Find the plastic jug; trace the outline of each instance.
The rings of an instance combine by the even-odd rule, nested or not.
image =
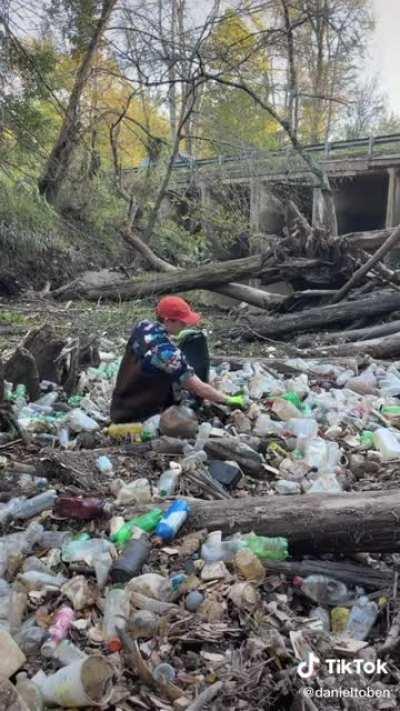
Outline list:
[[[376,447],[381,453],[384,460],[387,460],[400,458],[400,443],[396,436],[388,429],[383,427],[381,427],[374,431],[374,443]]]

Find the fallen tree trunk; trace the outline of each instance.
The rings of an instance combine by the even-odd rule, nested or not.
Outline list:
[[[324,327],[331,323],[344,323],[364,316],[368,317],[381,314],[388,314],[400,308],[400,293],[387,293],[379,293],[363,299],[309,309],[297,313],[282,315],[278,317],[259,317],[252,319],[249,326],[244,324],[223,332],[223,336],[237,337],[241,336],[248,340],[253,340],[260,336],[275,338],[291,333],[305,332]]]
[[[346,356],[351,356],[368,355],[374,358],[383,360],[393,358],[400,356],[400,332],[394,335],[380,338],[337,345],[324,346],[313,350],[313,354],[328,354]]]
[[[398,525],[400,514],[400,489],[376,492],[346,493],[334,495],[311,495],[251,497],[222,501],[193,502],[190,523],[194,531],[206,528],[211,531],[222,530],[225,535],[232,534],[239,531],[243,533],[254,531],[258,534],[271,537],[280,536],[288,538],[291,554],[334,552],[344,554],[352,552],[393,552],[400,551],[400,529]]]
[[[361,280],[375,264],[385,257],[400,241],[400,226],[390,234],[385,241],[367,261],[357,269],[348,281],[332,298],[332,303],[337,303],[343,299],[356,284],[358,284]]]
[[[287,271],[303,271],[320,264],[319,259],[290,259],[278,266],[273,266],[274,255],[270,252],[264,255],[255,255],[247,258],[209,264],[163,274],[151,274],[130,280],[125,279],[110,285],[95,286],[86,284],[79,279],[50,293],[50,296],[66,299],[85,297],[92,301],[101,298],[119,300],[126,300],[159,294],[173,293],[196,289],[212,289],[239,279],[258,276],[264,274],[275,279],[280,270]]]
[[[268,573],[280,573],[290,577],[298,576],[305,577],[309,575],[318,574],[325,575],[339,580],[350,585],[357,585],[371,589],[382,589],[393,585],[394,574],[393,571],[384,571],[376,570],[367,566],[350,563],[344,563],[335,561],[319,560],[304,560],[300,561],[268,561],[267,566]]]
[[[272,307],[279,306],[285,302],[286,297],[277,294],[273,294],[247,285],[233,282],[221,286],[210,289],[215,292],[247,303],[253,306],[266,310]]]
[[[358,340],[363,341],[390,335],[400,332],[400,320],[396,320],[385,323],[353,330],[337,331],[324,334],[318,336],[319,343],[324,344],[329,344],[341,342],[353,342]],[[298,346],[306,346],[315,344],[315,335],[301,336],[297,341]]]
[[[331,366],[331,374],[335,376],[335,366],[353,370],[354,374],[358,374],[358,368],[360,364],[356,358],[334,357],[319,356],[313,357],[293,356],[293,359],[300,358],[302,362],[297,367],[288,363],[288,359],[276,358],[271,358],[243,357],[235,355],[223,354],[217,355],[212,353],[211,358],[211,362],[216,365],[228,362],[233,370],[242,368],[246,363],[255,364],[259,364],[268,370],[274,370],[284,374],[294,374],[304,372],[312,373],[312,364],[316,364],[324,367],[324,376],[328,378],[330,374],[326,367]],[[308,366],[307,361],[310,361]],[[302,365],[306,363],[306,366]]]

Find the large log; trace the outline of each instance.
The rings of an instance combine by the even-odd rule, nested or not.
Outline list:
[[[386,491],[336,494],[332,495],[311,495],[252,497],[233,499],[225,502],[219,501],[193,502],[190,523],[193,529],[221,530],[227,535],[240,531],[244,533],[253,531],[260,535],[272,537],[281,536],[288,538],[291,553],[296,554],[312,553],[317,554],[328,552],[347,554],[351,552],[393,552],[400,551],[400,529],[398,522],[400,515],[400,489]]]
[[[345,342],[364,341],[394,334],[400,333],[400,320],[394,320],[386,323],[357,329],[329,332],[325,334],[318,335],[318,342],[321,344],[337,344],[341,342]],[[298,346],[310,346],[315,344],[315,335],[305,335],[298,338],[296,342]]]
[[[320,348],[314,348],[312,353],[316,355],[321,354],[328,354],[346,356],[356,356],[367,355],[377,359],[388,359],[400,357],[400,333],[397,334],[390,336],[368,340],[336,345],[323,346]]]
[[[250,325],[241,324],[232,329],[226,330],[222,335],[234,337],[242,336],[248,340],[253,340],[260,336],[275,338],[288,334],[311,331],[311,330],[323,328],[332,323],[344,323],[356,319],[382,314],[388,314],[400,308],[400,293],[383,293],[379,292],[367,298],[320,307],[316,307],[292,314],[281,315],[277,317],[265,317],[261,316],[251,320]]]
[[[170,273],[160,274],[149,273],[145,276],[128,280],[124,279],[117,283],[93,286],[79,279],[71,283],[51,292],[50,296],[66,299],[85,297],[90,300],[97,300],[101,298],[119,300],[126,300],[160,294],[182,292],[195,289],[210,289],[242,279],[259,276],[263,274],[272,280],[278,278],[281,271],[296,273],[307,270],[320,264],[319,259],[308,259],[302,258],[290,259],[277,265],[273,264],[273,255],[269,253],[265,255],[255,255],[243,259],[233,260],[202,265],[185,270],[178,270]]]

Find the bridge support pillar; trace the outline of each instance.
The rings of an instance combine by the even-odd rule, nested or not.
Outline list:
[[[271,191],[266,184],[260,180],[252,179],[250,187],[250,225],[253,233],[265,235],[280,235],[284,225],[284,211],[281,201]]]
[[[386,215],[386,228],[394,227],[400,224],[400,170],[396,168],[388,168],[389,179]]]
[[[328,229],[331,235],[336,236],[338,233],[337,216],[332,201],[326,198],[323,192],[320,188],[314,188],[313,191],[312,218],[312,226],[315,227]]]

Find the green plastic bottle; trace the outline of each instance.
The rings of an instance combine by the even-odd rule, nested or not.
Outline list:
[[[294,405],[297,409],[302,410],[302,401],[298,394],[290,391],[282,395],[282,400],[283,399],[289,402]]]
[[[375,448],[374,441],[374,435],[372,431],[364,430],[360,435],[360,444],[364,447],[373,448],[371,449]]]
[[[139,528],[147,533],[152,533],[163,517],[163,510],[156,508],[148,513],[138,517],[135,517],[125,523],[116,533],[111,536],[111,540],[119,546],[123,546],[132,539],[133,531],[135,527]]]
[[[244,547],[253,552],[256,556],[262,560],[273,560],[277,561],[284,560],[289,557],[288,548],[288,539],[281,537],[271,538],[250,534],[244,538]]]

